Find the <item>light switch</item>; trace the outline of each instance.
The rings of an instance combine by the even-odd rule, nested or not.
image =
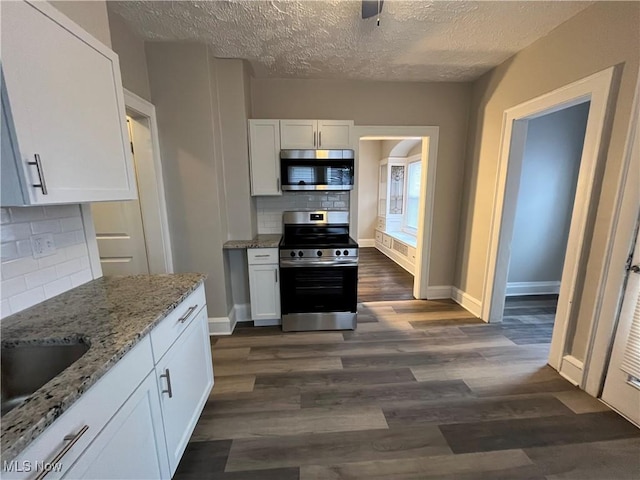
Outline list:
[[[34,235],[30,237],[33,254],[33,258],[39,258],[55,254],[56,249],[52,233],[45,233],[47,234]]]

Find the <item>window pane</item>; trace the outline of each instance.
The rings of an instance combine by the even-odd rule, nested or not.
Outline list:
[[[420,193],[421,177],[421,162],[417,161],[409,164],[408,169],[408,183],[406,225],[411,228],[417,229],[418,225],[418,214]]]

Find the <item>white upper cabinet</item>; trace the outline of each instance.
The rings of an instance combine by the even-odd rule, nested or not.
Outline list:
[[[281,149],[352,149],[352,129],[355,122],[348,120],[280,120],[281,144]]]
[[[2,134],[2,174],[19,178],[20,189],[2,191],[2,205],[28,205],[123,200],[136,198],[135,176],[127,131],[123,92],[117,55],[46,2],[21,2],[2,2],[1,32],[3,77],[2,108],[10,126]]]
[[[251,188],[251,194],[255,196],[282,195],[280,184],[280,120],[249,120],[249,137]]]
[[[318,120],[318,148],[323,149],[353,149],[352,135],[353,121],[343,120]]]
[[[318,126],[316,120],[280,120],[280,141],[282,149],[314,149],[318,148],[317,144],[318,136]]]

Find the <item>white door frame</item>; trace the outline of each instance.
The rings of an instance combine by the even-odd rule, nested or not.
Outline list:
[[[416,257],[413,292],[414,297],[418,299],[427,299],[433,226],[433,216],[439,132],[439,127],[435,126],[354,126],[355,140],[355,183],[350,202],[350,228],[351,232],[357,232],[359,164],[359,142],[362,137],[422,137],[422,177],[421,182],[425,189],[425,195],[421,195],[420,200],[416,252]]]
[[[586,231],[592,204],[597,201],[592,194],[597,180],[596,175],[601,159],[601,146],[614,70],[612,66],[605,70],[508,109],[504,112],[497,181],[489,242],[489,258],[486,266],[482,307],[482,319],[489,322],[501,321],[504,307],[510,252],[523,156],[528,121],[532,119],[589,101],[591,102],[588,117],[565,260],[563,270],[549,359],[549,365],[562,372],[561,366],[564,358],[568,375],[575,384],[583,380],[574,378],[577,371],[582,372],[582,363],[571,357],[565,358],[570,320],[578,307],[574,304],[576,289],[580,288],[579,282],[583,264],[588,252],[583,252]]]
[[[138,195],[142,216],[150,274],[163,273],[174,273],[173,262],[162,169],[155,106],[146,100],[124,88],[124,97],[127,114],[147,119],[150,130],[150,136],[152,155],[152,161],[142,158],[135,158],[135,165]],[[86,237],[89,249],[90,264],[95,279],[102,275],[95,229],[93,224],[90,205],[82,205],[82,211]]]
[[[640,215],[640,186],[637,175],[640,170],[640,68],[638,76],[623,160],[619,177],[614,210],[609,226],[605,262],[601,274],[601,285],[600,294],[597,299],[584,366],[585,366],[583,387],[585,391],[595,397],[599,397],[602,392],[615,336],[624,292],[625,279],[627,275],[625,265],[633,244],[636,226]]]

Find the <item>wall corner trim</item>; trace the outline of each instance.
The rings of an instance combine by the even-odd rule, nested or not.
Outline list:
[[[208,317],[209,332],[210,336],[223,335],[231,335],[233,332],[237,323],[251,320],[250,315],[250,304],[236,304],[231,309],[226,317]]]
[[[375,247],[375,239],[358,239],[357,244],[358,242],[359,247],[363,248],[374,247]]]
[[[447,285],[441,285],[437,286],[429,286],[427,289],[427,299],[430,300],[449,299],[453,298],[453,291],[454,287]]]
[[[452,287],[452,293],[451,297],[454,301],[460,305],[475,316],[481,318],[482,308],[482,303],[477,299],[473,297],[467,293],[461,290],[456,287]]]
[[[570,355],[565,355],[562,360],[559,372],[561,376],[562,376],[575,386],[581,386],[583,378],[584,366],[583,362]]]

